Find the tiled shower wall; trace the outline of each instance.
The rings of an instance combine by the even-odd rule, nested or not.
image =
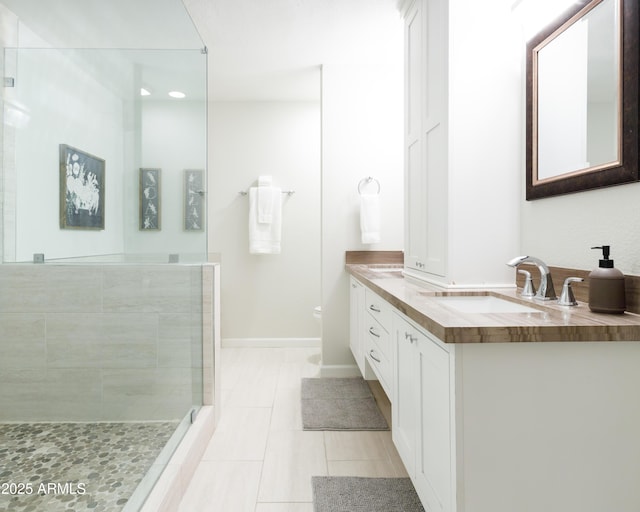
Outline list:
[[[203,293],[203,265],[139,265],[117,264],[60,265],[59,264],[0,264],[0,421],[109,421],[177,419],[183,417],[193,404],[202,403],[202,303],[208,293]]]

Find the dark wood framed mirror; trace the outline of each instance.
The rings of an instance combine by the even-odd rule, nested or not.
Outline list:
[[[638,181],[640,177],[639,170],[640,125],[638,108],[640,56],[639,41],[640,29],[638,0],[581,0],[527,43],[526,146],[526,199],[530,200]]]

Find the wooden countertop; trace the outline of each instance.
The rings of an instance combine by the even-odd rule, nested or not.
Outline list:
[[[521,298],[517,289],[461,289],[449,290],[404,278],[402,265],[394,264],[378,265],[346,264],[347,271],[411,319],[446,343],[533,342],[606,341],[640,341],[640,315],[629,313],[619,315],[592,313],[584,301],[573,307],[558,306],[556,301],[549,303]],[[461,313],[443,304],[442,296],[466,296],[471,295],[489,295],[533,308],[535,312],[482,313]]]

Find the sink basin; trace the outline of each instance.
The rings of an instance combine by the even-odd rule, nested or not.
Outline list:
[[[480,314],[497,313],[541,313],[540,310],[524,305],[489,295],[474,295],[470,296],[444,296],[436,297],[435,300],[444,306],[462,313]]]

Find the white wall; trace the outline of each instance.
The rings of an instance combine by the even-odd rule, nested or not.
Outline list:
[[[615,266],[627,274],[640,275],[640,184],[636,183],[532,201],[524,201],[524,183],[520,195],[522,199],[521,253],[538,256],[550,265],[587,270],[597,267],[602,253],[589,247],[604,245],[611,245],[611,257],[615,262]],[[524,182],[524,168],[522,172]]]
[[[161,229],[157,231],[139,231],[139,168],[127,167],[125,180],[126,188],[125,244],[124,249],[127,254],[136,253],[188,253],[205,255],[206,251],[206,231],[184,231],[183,226],[184,191],[183,178],[185,169],[200,169],[206,172],[206,126],[207,120],[206,105],[204,101],[184,101],[178,100],[156,101],[141,101],[141,125],[140,168],[161,168]]]
[[[451,285],[512,285],[513,270],[504,264],[518,252],[519,198],[516,192],[520,179],[520,165],[523,155],[520,141],[524,131],[521,108],[521,51],[519,45],[519,33],[514,26],[511,10],[505,1],[485,3],[472,0],[449,1],[449,39],[448,60],[449,82],[449,256],[449,277]]]
[[[323,66],[323,162],[322,185],[322,289],[323,324],[322,362],[325,373],[339,373],[354,363],[348,347],[349,301],[348,277],[345,269],[345,250],[402,250],[404,234],[403,203],[403,22],[390,4],[390,12],[385,16],[371,22],[370,31],[358,35],[358,43],[346,49],[343,56]],[[383,219],[380,244],[364,245],[360,241],[358,184],[362,177],[372,176],[380,182]]]
[[[312,315],[314,307],[320,304],[320,102],[214,102],[210,107],[209,252],[222,254],[222,338],[226,340],[309,338],[318,338],[320,329]],[[286,190],[294,190],[295,194],[283,198],[281,254],[273,255],[249,255],[248,228],[248,197],[239,194],[255,184],[259,175],[272,175],[274,185]]]

